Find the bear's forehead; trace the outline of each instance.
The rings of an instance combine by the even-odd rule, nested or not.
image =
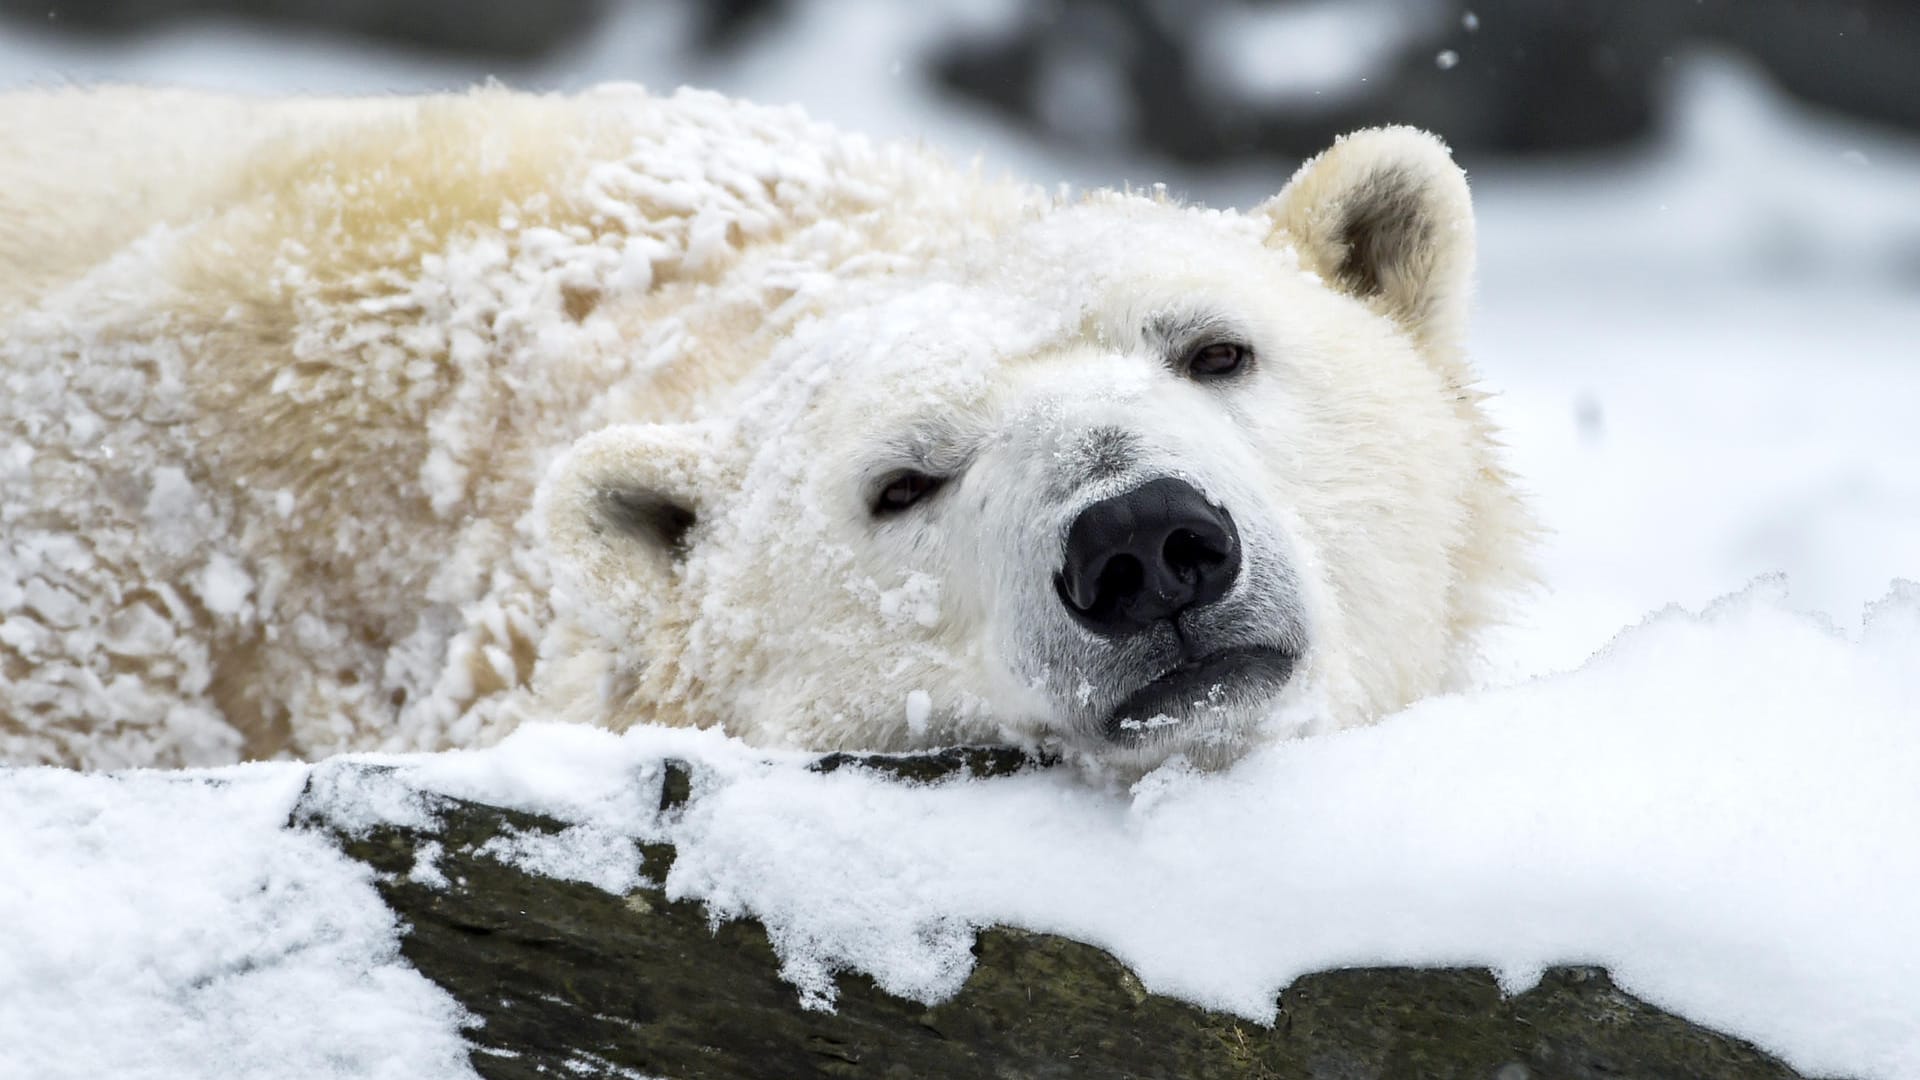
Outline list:
[[[1025,310],[1026,324],[1045,336],[1032,345],[1062,344],[1077,338],[1112,343],[1134,337],[1171,312],[1203,314],[1210,308],[1234,309],[1272,297],[1264,284],[1299,269],[1292,249],[1267,244],[1273,227],[1262,218],[1158,203],[1136,197],[1114,199],[1061,209],[1008,232],[978,256],[962,280],[972,287],[969,305],[983,312]]]
[[[1151,340],[1155,327],[1178,315],[1235,314],[1239,307],[1272,302],[1259,283],[1290,264],[1288,254],[1265,246],[1269,226],[1246,216],[1163,204],[1139,197],[1116,196],[1060,208],[1022,223],[992,240],[927,264],[920,273],[894,274],[861,283],[784,342],[771,374],[785,386],[769,395],[793,421],[826,405],[832,424],[856,417],[894,420],[915,412],[950,413],[978,404],[991,409],[995,393],[1029,361],[1074,345],[1129,349]]]
[[[1117,283],[1179,270],[1186,263],[1258,258],[1272,226],[1257,216],[1163,203],[1141,197],[1111,195],[1056,209],[1005,232],[975,260],[982,276],[988,280],[1054,288],[1068,293],[1095,294]]]
[[[1291,254],[1266,247],[1270,224],[1236,213],[1170,205],[1135,196],[1110,196],[1105,199],[1061,207],[1003,232],[992,241],[963,251],[950,263],[931,267],[924,278],[894,278],[864,303],[855,302],[843,314],[843,329],[865,345],[867,354],[882,365],[912,370],[928,362],[989,364],[1034,352],[1090,333],[1109,334],[1145,317],[1189,285],[1233,281],[1277,266]]]

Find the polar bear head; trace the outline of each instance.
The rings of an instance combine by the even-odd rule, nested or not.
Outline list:
[[[1181,753],[1206,765],[1228,761],[1262,734],[1358,722],[1449,684],[1517,572],[1522,523],[1458,352],[1474,254],[1466,180],[1436,139],[1404,128],[1358,133],[1304,166],[1278,196],[1242,215],[1110,192],[1027,216],[993,236],[912,268],[843,283],[812,319],[781,340],[732,406],[694,424],[614,426],[586,436],[551,471],[539,503],[564,615],[575,622],[547,681],[560,709],[613,726],[648,720],[718,725],[756,742],[813,748],[894,750],[964,741],[1035,740],[1135,768]]]

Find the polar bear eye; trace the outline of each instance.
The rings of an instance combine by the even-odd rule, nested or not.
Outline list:
[[[912,471],[893,474],[881,485],[874,499],[873,512],[877,517],[899,512],[908,508],[939,489],[946,482],[946,478]]]
[[[1245,366],[1250,356],[1250,351],[1246,346],[1232,342],[1213,342],[1200,346],[1188,355],[1184,367],[1188,374],[1196,378],[1215,378],[1235,374]]]

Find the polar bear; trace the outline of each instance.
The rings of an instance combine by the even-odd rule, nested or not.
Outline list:
[[[1360,723],[1459,682],[1525,569],[1527,523],[1461,348],[1475,247],[1467,184],[1440,142],[1410,128],[1355,133],[1304,165],[1276,196],[1242,213],[1185,206],[1154,193],[1058,194],[952,167],[925,150],[844,136],[792,110],[615,85],[568,97],[479,90],[411,99],[261,101],[128,88],[11,93],[0,106],[0,176],[0,760],[109,767],[480,745],[529,719],[711,725],[764,746],[882,750],[1013,739],[1137,769],[1180,755],[1219,766],[1265,738]]]

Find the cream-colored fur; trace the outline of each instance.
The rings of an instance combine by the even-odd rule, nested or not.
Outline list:
[[[1072,205],[952,169],[922,152],[845,137],[787,110],[613,86],[570,98],[504,92],[354,101],[250,101],[134,88],[0,96],[0,167],[0,761],[105,767],[482,744],[529,717],[710,724],[768,743],[891,748],[997,736],[1084,741],[1017,656],[1007,624],[1032,598],[1001,580],[1000,517],[1054,521],[1086,498],[1014,459],[995,464],[990,445],[1067,446],[1086,423],[1154,424],[1139,403],[1157,399],[1184,424],[1141,455],[1180,471],[1183,447],[1206,447],[1217,484],[1270,508],[1275,552],[1290,551],[1314,638],[1297,683],[1335,723],[1354,722],[1447,684],[1517,574],[1523,528],[1458,348],[1473,243],[1464,182],[1434,140],[1406,130],[1365,133],[1339,144],[1269,205],[1240,218],[1107,193]],[[1297,350],[1262,362],[1295,378],[1239,405],[1104,377],[1122,323],[1201,293],[1241,308],[1248,324]],[[973,426],[982,510],[887,532],[857,497],[873,447],[947,413]],[[695,514],[682,548],[606,517],[608,495]],[[1216,408],[1254,412],[1235,442],[1211,433]],[[1016,555],[1041,576],[1059,553],[1041,538]]]

